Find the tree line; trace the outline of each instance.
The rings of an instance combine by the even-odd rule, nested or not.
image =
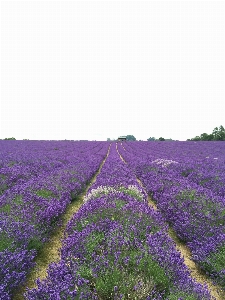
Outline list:
[[[223,126],[221,125],[219,128],[217,127],[214,128],[211,134],[203,133],[199,136],[197,136],[191,139],[186,140],[189,141],[225,141],[225,130]]]
[[[162,137],[159,137],[157,140],[155,137],[151,137],[146,140],[148,141],[175,141],[171,139],[172,138],[166,139]]]

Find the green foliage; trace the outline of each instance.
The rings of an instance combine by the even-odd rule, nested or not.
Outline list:
[[[167,300],[176,300],[180,299],[185,300],[195,300],[199,299],[198,296],[192,295],[194,294],[189,294],[184,292],[178,291],[179,292],[170,293],[168,297],[167,296]]]
[[[221,141],[225,141],[225,130],[223,126],[222,125],[218,128],[219,127],[215,127],[212,134],[214,138],[214,140]]]
[[[203,133],[199,136],[197,136],[191,139],[188,139],[188,141],[225,141],[225,130],[223,126],[221,125],[219,128],[217,127],[214,128],[212,133],[211,134]]]
[[[81,266],[80,267],[78,273],[79,273],[81,277],[86,279],[91,280],[93,277],[92,272],[90,268],[91,267],[85,266],[87,265],[83,265]]]
[[[224,245],[220,247],[214,252],[209,255],[204,262],[201,263],[201,267],[202,265],[204,269],[211,274],[214,274],[215,272],[219,272],[218,273],[224,270],[225,268],[225,245]],[[218,275],[217,279],[222,287],[225,288],[225,284],[224,277],[222,274],[221,279]]]
[[[156,140],[155,137],[151,137],[146,140],[148,141],[155,141]]]
[[[7,203],[1,206],[0,208],[0,212],[4,212],[8,214],[9,215],[14,205],[14,204],[19,205],[23,204],[22,198],[23,197],[19,195],[17,196],[13,199],[13,200],[11,204]]]
[[[93,277],[91,268],[89,266],[89,262],[91,259],[93,251],[97,251],[100,256],[101,254],[101,247],[108,243],[103,233],[97,232],[88,237],[86,248],[88,261],[79,268],[79,274],[84,278],[90,280],[94,285],[99,296],[105,299],[112,299],[112,297],[116,292],[124,294],[126,299],[136,291],[137,295],[144,292],[146,297],[151,292],[154,287],[159,291],[163,291],[167,294],[169,291],[169,287],[171,283],[163,268],[146,252],[144,256],[140,250],[136,248],[123,248],[119,260],[120,269],[115,268],[113,255],[107,255],[109,267],[107,272],[104,270],[97,278]],[[139,262],[137,266],[137,259],[142,257]],[[124,278],[126,278],[126,282],[124,285]],[[138,288],[138,283],[142,283]],[[129,259],[125,262],[128,257]]]
[[[117,200],[116,203],[116,208],[119,209],[123,207],[126,203],[124,200]]]
[[[189,168],[184,170],[183,170],[181,174],[183,177],[186,177],[194,171],[194,169]]]
[[[5,138],[4,140],[17,140],[13,137],[9,138]]]
[[[115,268],[110,272],[108,272],[101,277],[98,277],[95,284],[96,290],[98,294],[100,297],[104,297],[104,299],[110,299],[114,290],[115,285],[118,288],[119,285],[119,288],[124,279],[123,275],[120,271]],[[127,277],[126,280],[127,282]]]
[[[159,141],[165,141],[165,140],[162,136],[161,138],[160,136]]]
[[[132,135],[127,135],[126,138],[127,141],[136,141],[136,138]]]
[[[151,280],[149,281],[153,280],[155,285],[156,286],[158,291],[168,291],[169,286],[170,284],[169,279],[165,272],[165,270],[157,263],[159,262],[154,261],[150,255],[146,253],[145,257],[141,259],[141,260],[138,266],[139,267],[139,271],[140,273],[145,275],[146,281]]]
[[[73,178],[72,177],[71,182],[78,182],[78,179],[77,178]]]
[[[7,183],[6,185],[5,183],[1,185],[0,188],[0,195],[4,193],[4,191],[8,188]]]
[[[219,248],[216,252],[212,254],[210,258],[211,258],[211,262],[212,262],[214,266],[214,270],[216,270],[218,272],[225,269],[225,245],[223,245],[223,246]]]
[[[17,163],[14,161],[12,161],[7,164],[9,167],[16,165],[15,164]]]
[[[98,251],[99,246],[104,239],[105,238],[104,233],[100,232],[95,232],[94,234],[88,237],[88,241],[86,245],[86,248],[89,254],[91,255],[93,252],[94,251]],[[90,257],[91,259],[91,256]]]
[[[11,248],[13,241],[13,239],[7,236],[5,232],[1,232],[0,235],[0,252],[5,251],[3,250]]]
[[[137,191],[123,187],[118,188],[119,191],[123,191],[122,192],[131,196],[137,200],[142,200],[142,198],[138,192],[139,191]]]
[[[0,212],[4,212],[8,214],[8,216],[11,210],[11,208],[10,204],[6,204],[1,207],[0,208]]]
[[[28,250],[34,249],[39,250],[42,248],[43,244],[38,238],[35,237],[31,239],[30,240],[28,244]]]
[[[200,140],[205,141],[212,141],[214,137],[213,134],[210,134],[204,133],[200,135]]]
[[[37,191],[36,190],[36,195],[37,195],[44,198],[54,197],[54,195],[52,191],[46,189],[42,189]]]
[[[13,203],[14,203],[18,205],[20,205],[24,203],[22,199],[22,195],[18,195],[14,198]]]
[[[200,136],[196,136],[195,138],[190,139],[190,141],[200,141],[201,140]]]

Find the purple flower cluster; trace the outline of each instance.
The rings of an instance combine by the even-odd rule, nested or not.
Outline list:
[[[65,210],[67,206],[81,191],[97,171],[108,150],[109,144],[96,142],[46,141],[0,141],[0,191],[1,189],[0,201],[0,296],[4,295],[4,299],[9,299],[18,286],[24,282],[27,274],[34,264],[33,260],[37,252],[48,239],[51,233],[60,223],[60,216]]]
[[[192,251],[192,259],[198,263],[216,283],[222,285],[225,289],[225,177],[225,142],[167,142],[163,143],[159,142],[141,142],[139,143],[123,143],[123,147],[119,143],[119,151],[124,158],[129,164],[130,168],[134,171],[143,183],[147,191],[153,198],[157,202],[157,206],[165,218],[172,226],[181,240],[185,241]]]
[[[61,262],[49,264],[48,277],[42,281],[37,281],[37,288],[29,290],[25,293],[25,298],[30,300],[45,299],[157,299],[198,299],[212,299],[207,289],[193,280],[173,242],[167,233],[168,229],[161,214],[148,206],[146,195],[138,183],[133,172],[123,163],[118,154],[114,144],[112,144],[109,155],[95,183],[89,188],[84,204],[68,223],[61,251]]]

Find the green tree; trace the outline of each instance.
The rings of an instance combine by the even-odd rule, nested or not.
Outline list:
[[[200,141],[201,140],[200,136],[197,136],[192,139],[190,140],[195,141]]]
[[[203,133],[199,136],[194,137],[196,138],[189,139],[187,140],[192,141],[225,141],[225,130],[223,126],[221,125],[219,128],[217,127],[214,128],[212,133],[211,134]]]
[[[213,140],[218,141],[225,141],[225,130],[223,126],[222,125],[218,128],[219,127],[215,127],[212,133],[213,137]]]
[[[219,130],[218,136],[218,140],[223,141],[225,141],[225,130],[223,126],[222,125],[220,126],[218,132]]]
[[[127,141],[136,141],[136,138],[132,135],[127,135],[126,138]]]
[[[9,138],[5,138],[5,140],[17,140],[13,137]]]
[[[155,141],[156,140],[155,137],[151,137],[146,140],[148,141]]]
[[[165,141],[165,140],[162,136],[161,138],[160,136],[159,141]]]
[[[213,135],[212,134],[202,133],[200,137],[200,140],[204,141],[208,141],[213,140]]]
[[[217,140],[219,139],[219,131],[218,127],[216,127],[214,128],[212,133],[214,138],[212,139]]]

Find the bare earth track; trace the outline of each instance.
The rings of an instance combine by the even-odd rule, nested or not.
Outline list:
[[[225,298],[225,294],[220,287],[213,284],[212,282],[200,268],[195,263],[191,258],[191,253],[190,249],[186,246],[184,242],[180,241],[180,240],[177,236],[174,230],[169,226],[168,234],[174,241],[176,245],[177,250],[179,251],[184,259],[184,263],[188,268],[190,272],[192,277],[196,280],[196,282],[207,285],[208,289],[210,292],[211,296],[218,300],[224,300]],[[148,204],[156,210],[157,210],[157,207],[155,203],[150,197],[148,194]],[[145,188],[139,178],[136,177],[138,182],[142,187],[146,192]],[[117,151],[122,161],[127,164],[127,163],[121,155],[117,148]]]
[[[55,262],[57,263],[60,259],[60,250],[62,246],[62,241],[67,224],[75,213],[77,212],[83,203],[84,196],[86,195],[88,189],[96,180],[96,178],[100,172],[102,167],[107,159],[110,149],[110,145],[106,156],[102,162],[98,170],[92,179],[89,184],[82,193],[77,196],[75,201],[71,202],[68,206],[65,212],[62,216],[62,226],[57,229],[52,235],[49,241],[44,244],[43,248],[39,252],[35,260],[36,266],[32,270],[27,279],[23,287],[17,292],[15,294],[12,299],[15,300],[23,300],[24,298],[23,294],[24,294],[27,288],[31,289],[32,288],[36,288],[36,281],[39,277],[42,280],[47,277],[47,270],[50,263]]]

